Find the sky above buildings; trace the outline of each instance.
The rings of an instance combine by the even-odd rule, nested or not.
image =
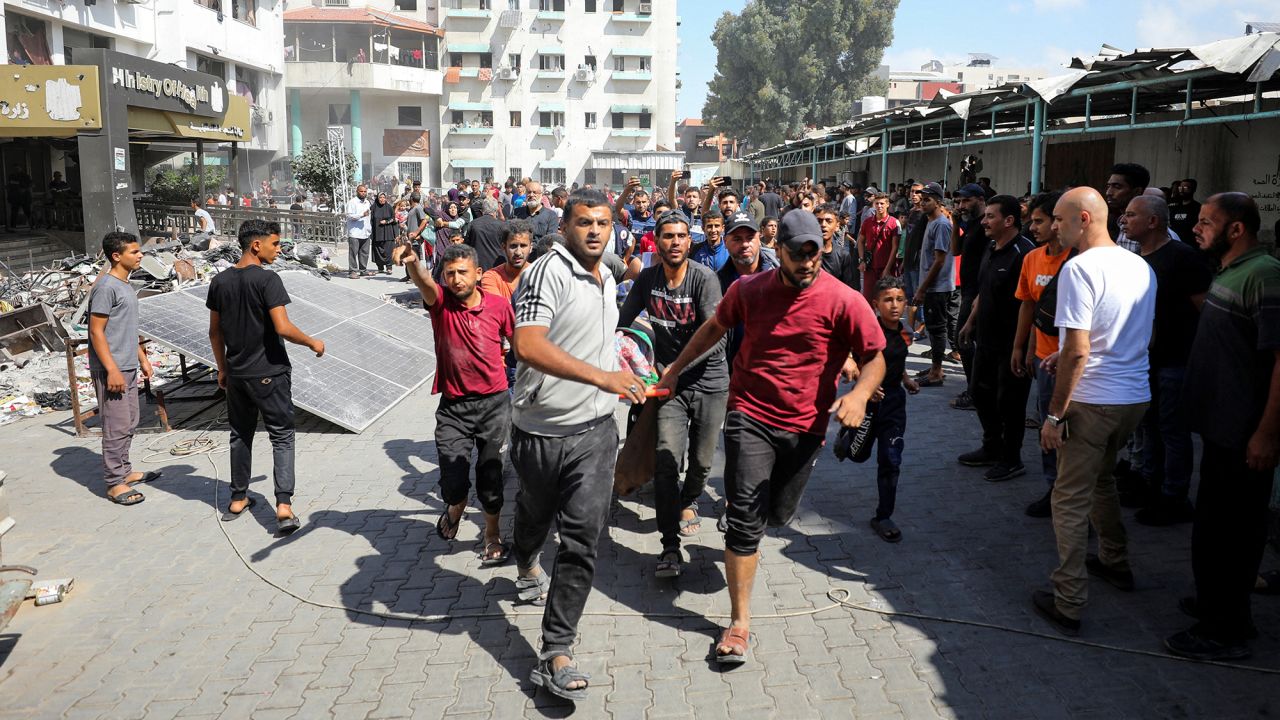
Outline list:
[[[1006,0],[950,6],[930,0],[901,0],[895,19],[893,44],[886,50],[884,61],[894,69],[915,70],[932,58],[948,62],[964,60],[969,52],[982,52],[997,56],[999,64],[1042,68],[1051,75],[1075,56],[1096,54],[1103,43],[1124,49],[1185,46],[1243,34],[1246,21],[1280,21],[1280,7],[1264,12],[1269,3],[1255,0],[1136,0],[1128,3],[1111,0]],[[709,37],[716,21],[725,11],[740,12],[747,0],[679,0],[681,46],[678,59],[682,83],[676,118],[700,117],[707,84],[714,75],[716,51]]]

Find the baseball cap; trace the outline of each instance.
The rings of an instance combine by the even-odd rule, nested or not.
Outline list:
[[[745,211],[739,210],[726,219],[725,236],[729,235],[737,229],[746,227],[754,231],[759,231],[759,226],[751,214]]]
[[[963,198],[980,197],[985,198],[985,191],[981,186],[975,183],[969,183],[960,188],[956,193],[957,196]]]
[[[821,248],[823,243],[821,230],[816,215],[800,209],[787,212],[781,219],[778,232],[778,242],[784,245],[790,250],[800,251],[806,243],[813,242]]]
[[[936,182],[929,182],[924,185],[921,190],[921,194],[927,194],[932,195],[938,198],[944,198],[944,191],[940,184]]]

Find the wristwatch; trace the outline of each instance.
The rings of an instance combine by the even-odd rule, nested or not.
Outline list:
[[[1053,415],[1046,415],[1046,420],[1050,425],[1054,427],[1058,427],[1062,425],[1064,421],[1063,418]]]

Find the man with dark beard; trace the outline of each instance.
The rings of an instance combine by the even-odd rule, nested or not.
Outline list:
[[[662,545],[655,577],[678,577],[682,567],[681,538],[696,535],[701,522],[697,507],[711,469],[720,428],[724,419],[728,388],[728,373],[722,344],[717,344],[710,352],[688,367],[679,379],[673,394],[660,402],[657,412],[657,452],[654,472],[655,506]],[[690,243],[688,219],[680,212],[670,211],[658,218],[655,233],[659,263],[640,272],[619,313],[619,328],[629,327],[642,310],[647,313],[653,330],[654,357],[659,371],[675,360],[697,329],[713,316],[722,296],[717,278],[705,265],[689,262]],[[688,452],[684,485],[679,484],[679,470],[687,438]]]
[[[1196,595],[1182,600],[1180,607],[1199,621],[1193,627],[1165,639],[1166,648],[1179,655],[1199,659],[1243,658],[1251,652],[1247,641],[1258,633],[1251,617],[1250,600],[1267,536],[1268,501],[1280,449],[1280,262],[1259,245],[1260,213],[1255,201],[1242,192],[1215,194],[1201,207],[1194,233],[1197,242],[1219,268],[1204,303],[1186,370],[1190,382],[1184,388],[1193,430],[1201,435],[1204,444],[1192,537],[1192,562]]]
[[[777,256],[774,251],[761,248],[760,235],[754,219],[748,212],[740,211],[729,218],[725,234],[725,244],[731,260],[717,273],[722,294],[726,292],[731,285],[741,277],[773,269],[778,266]],[[732,363],[734,357],[741,344],[744,329],[739,325],[730,331],[726,355],[728,362]],[[773,220],[775,227],[778,221]]]
[[[445,249],[440,258],[442,288],[419,265],[411,244],[405,243],[403,260],[431,315],[435,347],[451,349],[438,354],[433,392],[443,395],[436,413],[435,439],[439,458],[441,495],[446,507],[437,521],[436,530],[441,538],[451,541],[456,537],[470,490],[470,462],[473,448],[476,452],[476,492],[485,517],[485,546],[480,556],[482,566],[503,564],[510,551],[500,536],[499,521],[504,496],[501,449],[507,437],[510,420],[510,406],[506,392],[508,384],[503,355],[503,340],[512,338],[515,317],[511,303],[500,296],[478,290],[480,272],[474,247],[458,243]]]
[[[726,578],[732,607],[732,622],[717,642],[716,660],[725,665],[746,663],[749,644],[750,598],[759,559],[758,547],[767,525],[783,526],[794,516],[825,436],[830,413],[848,428],[862,424],[867,402],[884,378],[884,335],[865,298],[821,269],[823,234],[812,212],[788,212],[781,222],[779,268],[735,281],[713,317],[701,327],[665,372],[658,389],[677,390],[681,372],[716,346],[729,329],[741,324],[745,327],[744,343],[734,362],[725,427],[725,482],[728,518],[725,545]],[[837,373],[852,374],[855,358],[862,371],[853,390],[837,399]]]

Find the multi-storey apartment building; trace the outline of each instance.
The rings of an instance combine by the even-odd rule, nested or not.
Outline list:
[[[633,173],[660,185],[683,161],[675,146],[674,119],[676,96],[676,3],[633,0],[316,0],[324,6],[292,8],[285,13],[291,145],[324,138],[325,126],[341,126],[361,164],[361,177],[412,176],[436,187],[458,180],[530,176],[550,184],[620,184]]]

